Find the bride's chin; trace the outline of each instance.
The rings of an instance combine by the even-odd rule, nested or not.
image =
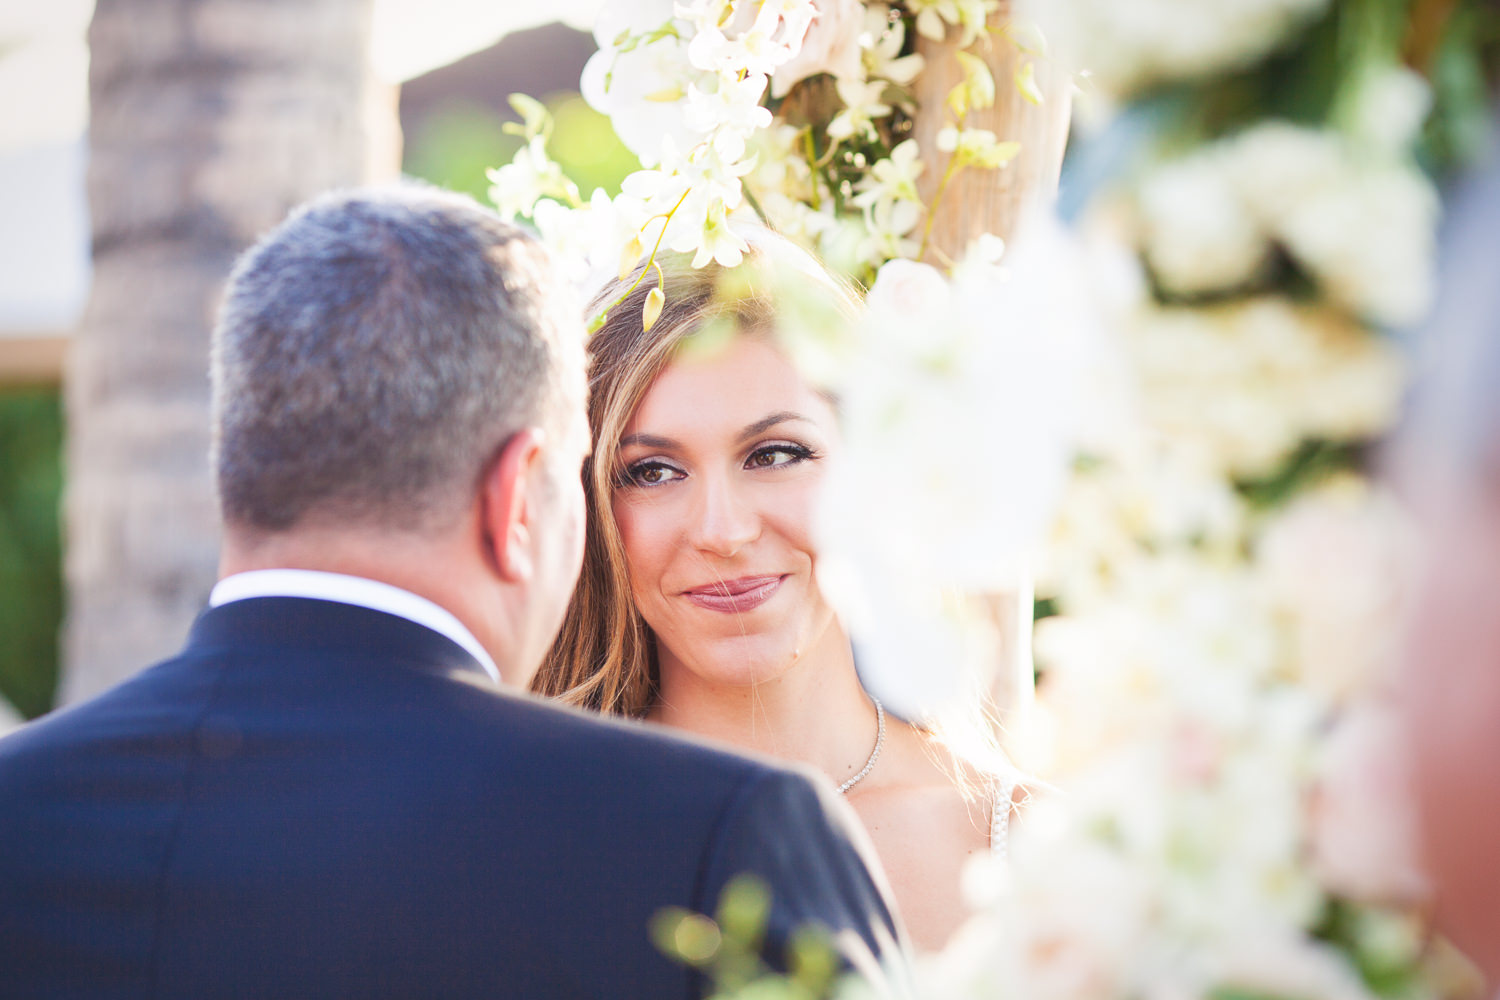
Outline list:
[[[798,651],[776,643],[772,649],[755,637],[739,636],[701,645],[680,659],[677,668],[691,673],[701,682],[728,687],[745,687],[774,681],[784,676],[801,659]],[[670,678],[663,676],[664,683],[670,683]],[[663,663],[664,672],[669,669]]]

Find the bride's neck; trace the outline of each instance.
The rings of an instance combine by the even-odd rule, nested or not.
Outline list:
[[[847,637],[835,628],[824,642],[808,652],[776,679],[748,686],[716,684],[686,669],[662,675],[661,699],[649,719],[763,754],[812,765],[839,783],[863,768],[875,741],[876,723],[874,705],[859,683]]]

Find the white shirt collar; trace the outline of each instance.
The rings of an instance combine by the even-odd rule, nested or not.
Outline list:
[[[209,605],[213,607],[244,599],[262,597],[292,597],[325,600],[368,608],[401,617],[444,635],[470,653],[497,683],[501,682],[500,674],[492,658],[463,624],[451,613],[433,602],[403,589],[370,579],[328,572],[296,569],[269,569],[238,573],[220,580],[211,591]]]

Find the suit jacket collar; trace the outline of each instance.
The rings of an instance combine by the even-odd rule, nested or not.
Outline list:
[[[464,648],[440,632],[394,614],[340,602],[298,597],[252,597],[205,609],[193,624],[185,653],[206,652],[213,649],[324,650],[360,654],[375,659],[429,664],[435,669],[451,669],[475,673],[487,684],[495,683],[484,667]]]

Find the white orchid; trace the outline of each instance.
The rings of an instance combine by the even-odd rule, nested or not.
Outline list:
[[[685,98],[689,87],[704,80],[708,74],[694,68],[689,61],[683,37],[689,26],[675,16],[672,0],[636,0],[632,2],[604,5],[593,32],[598,49],[586,63],[580,82],[581,93],[590,106],[608,116],[621,141],[648,166],[658,163],[663,137],[671,137],[680,145],[689,145],[695,138],[695,130],[688,128],[677,104]]]
[[[760,104],[768,79],[759,73],[739,76],[721,74],[715,78],[704,81],[703,85],[693,84],[689,87],[684,115],[688,125],[701,134],[708,135],[720,130],[740,133],[742,137],[771,126],[773,119],[771,112]]]
[[[575,205],[579,204],[579,190],[546,151],[544,136],[539,135],[530,139],[517,153],[511,163],[489,171],[488,177],[492,184],[490,196],[502,216],[509,219],[531,215],[534,207],[541,199],[556,199]]]
[[[856,186],[857,193],[851,202],[872,216],[877,211],[887,218],[894,214],[896,204],[913,205],[919,214],[926,209],[917,187],[917,179],[924,169],[916,141],[909,139],[896,146],[888,157],[875,162],[868,173]],[[895,235],[905,235],[916,224],[917,218],[911,218],[908,227]]]
[[[924,65],[924,58],[915,52],[902,57],[906,36],[904,23],[898,18],[892,20],[890,8],[877,2],[865,6],[863,26],[859,38],[866,76],[870,78],[882,78],[901,85],[909,85],[921,71]]]
[[[992,130],[980,128],[959,128],[955,126],[947,126],[940,130],[936,138],[936,146],[941,151],[950,153],[959,164],[984,169],[994,169],[1004,165],[1016,156],[1020,149],[1020,144],[1013,141],[1001,141]]]
[[[920,34],[935,41],[943,41],[949,26],[959,29],[958,42],[960,47],[969,47],[983,30],[989,15],[1000,7],[998,0],[907,0],[907,6],[916,16],[916,28]]]
[[[837,82],[836,88],[844,107],[828,124],[827,133],[831,139],[844,140],[859,136],[874,139],[875,133],[874,121],[889,114],[893,108],[885,102],[886,81],[877,80],[867,82],[855,79],[842,79]]]

